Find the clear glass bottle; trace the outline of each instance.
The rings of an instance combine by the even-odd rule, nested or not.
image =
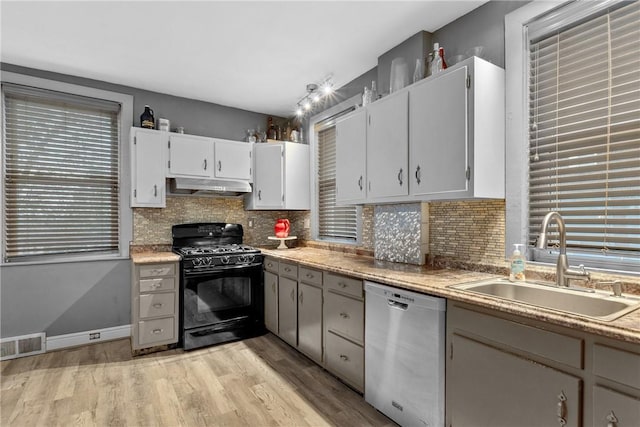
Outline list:
[[[371,86],[371,102],[375,102],[378,98],[378,93],[375,80],[373,80]]]
[[[413,83],[415,83],[422,79],[424,77],[423,73],[422,60],[418,58],[417,60],[416,58],[416,63],[414,72],[413,77]]]
[[[443,70],[442,65],[442,60],[439,53],[439,43],[434,43],[434,47],[433,56],[431,64],[431,75],[435,75]]]

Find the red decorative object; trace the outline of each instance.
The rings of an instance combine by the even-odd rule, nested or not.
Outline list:
[[[277,219],[277,221],[274,227],[275,235],[276,237],[280,238],[284,238],[288,237],[290,229],[290,221],[287,219]]]

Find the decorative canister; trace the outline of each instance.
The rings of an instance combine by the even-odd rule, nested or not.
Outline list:
[[[276,223],[274,227],[275,236],[279,238],[284,238],[288,237],[290,229],[290,221],[287,219],[277,219]]]

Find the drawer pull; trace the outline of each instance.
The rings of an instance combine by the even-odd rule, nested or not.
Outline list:
[[[275,294],[276,291],[275,286],[275,282],[273,282],[272,285],[272,290]]]
[[[273,265],[270,261],[268,264],[267,262],[267,267],[273,267]]]
[[[153,329],[152,332],[154,334],[160,334],[164,331],[163,330],[162,328],[156,328],[158,329]]]
[[[311,273],[307,273],[306,276],[308,278],[312,278],[315,276]]]
[[[295,299],[295,291],[293,288],[290,295],[292,301],[296,300]]]
[[[338,282],[338,286],[340,286],[342,288],[346,288],[347,286],[347,284],[343,282]]]
[[[346,319],[350,318],[349,314],[342,312],[341,311],[340,316],[345,319]]]
[[[342,354],[341,353],[340,358],[343,361],[348,361],[349,359],[350,358],[346,355]]]
[[[154,303],[153,306],[154,308],[159,309],[159,308],[163,307],[164,304],[160,303]]]
[[[291,272],[291,269],[289,267],[285,267],[284,270],[286,272]]]
[[[303,293],[301,290],[299,297],[299,302],[302,306],[303,302]]]
[[[607,426],[608,427],[617,427],[619,422],[613,411],[612,410],[608,416],[607,414],[606,420],[608,421]]]
[[[159,289],[162,285],[162,283],[158,281],[157,281],[153,283],[149,286],[153,289]]]

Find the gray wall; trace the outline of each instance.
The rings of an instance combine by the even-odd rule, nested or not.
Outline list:
[[[16,66],[12,64],[0,63],[0,70],[32,76],[132,95],[134,97],[133,120],[134,126],[140,126],[140,116],[144,110],[144,105],[148,103],[154,111],[156,118],[168,118],[171,122],[171,128],[184,127],[187,134],[238,140],[245,140],[247,129],[256,129],[258,125],[265,129],[267,124],[267,115],[205,102],[113,84],[105,82]],[[283,119],[274,117],[278,122]]]
[[[440,46],[445,48],[446,58],[459,54],[463,54],[469,49],[476,46],[484,46],[485,50],[484,58],[494,64],[504,68],[505,59],[504,46],[504,19],[505,15],[529,2],[527,1],[509,0],[511,1],[491,1],[463,16],[433,33],[433,43],[438,42]]]
[[[130,324],[130,262],[126,260],[22,266],[2,266],[1,271],[1,337],[9,337],[45,331],[48,336],[52,336]]]

